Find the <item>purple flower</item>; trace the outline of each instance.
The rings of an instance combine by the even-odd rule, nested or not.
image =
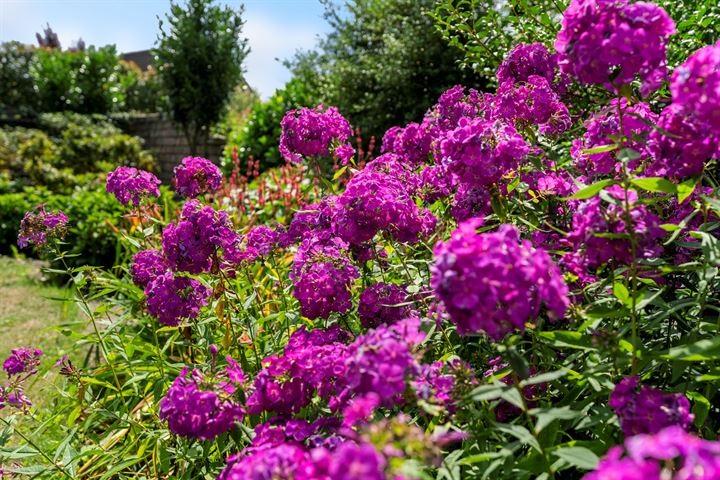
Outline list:
[[[160,197],[158,186],[161,182],[156,176],[149,172],[131,167],[120,166],[107,175],[106,191],[113,194],[119,202],[126,206],[130,204],[138,206],[144,197]]]
[[[563,263],[582,269],[595,269],[606,263],[617,265],[629,265],[633,260],[633,250],[630,238],[622,237],[629,233],[627,229],[627,218],[624,207],[625,192],[621,186],[617,185],[605,189],[609,195],[619,202],[605,205],[600,197],[595,197],[586,201],[579,206],[573,217],[573,230],[566,236],[566,241],[573,251],[563,257]],[[638,196],[635,191],[629,190],[627,199],[630,206],[630,225],[636,237],[636,248],[635,257],[639,259],[657,257],[662,251],[661,239],[666,233],[660,228],[661,220],[644,205],[637,204]],[[579,271],[573,272],[582,275]]]
[[[386,136],[383,140],[383,153],[393,153],[400,156],[406,162],[413,166],[423,164],[427,162],[431,147],[432,138],[423,125],[415,123],[410,123],[406,127],[395,130],[393,130],[390,137]],[[389,144],[392,137],[392,145]]]
[[[326,399],[336,394],[339,387],[344,385],[346,350],[345,342],[349,337],[348,333],[334,325],[326,331],[317,329],[309,332],[303,326],[292,334],[282,355],[273,355],[264,360],[262,369],[255,378],[247,403],[248,411],[252,414],[258,414],[264,411],[285,415],[297,412],[309,404],[314,394]]]
[[[469,219],[477,217],[483,217],[493,213],[491,201],[491,192],[486,187],[476,187],[461,183],[458,187],[451,204],[451,216],[458,222],[462,222]]]
[[[551,320],[563,317],[568,306],[568,289],[558,268],[543,249],[536,249],[527,241],[520,241],[517,229],[510,225],[503,225],[494,233],[477,234],[475,230],[481,224],[477,218],[460,224],[447,242],[439,242],[434,249],[435,263],[432,268],[431,285],[444,304],[452,321],[456,324],[460,335],[482,331],[497,341],[514,328],[523,329],[526,322],[535,320],[544,305]]]
[[[655,434],[642,434],[626,439],[624,446],[614,446],[600,462],[594,471],[584,476],[583,480],[710,480],[720,478],[720,442],[704,440],[686,432],[681,427],[671,426]]]
[[[350,288],[353,281],[358,278],[358,270],[350,261],[347,254],[348,244],[328,231],[320,231],[309,236],[301,243],[295,256],[292,271],[290,277],[294,284],[294,295],[300,303],[303,316],[311,319],[322,318],[328,318],[332,312],[343,313],[347,312],[352,306],[352,297]]]
[[[204,440],[210,440],[223,433],[235,428],[236,422],[241,422],[245,413],[242,405],[235,401],[232,396],[244,380],[243,375],[238,376],[236,371],[240,367],[228,356],[234,376],[229,379],[227,373],[223,373],[216,379],[202,374],[199,370],[193,370],[189,376],[187,366],[175,380],[165,396],[160,402],[159,418],[168,421],[168,428],[176,435]]]
[[[626,436],[630,436],[638,434],[657,433],[667,427],[675,425],[679,426],[686,430],[691,426],[694,417],[690,412],[690,402],[685,396],[679,393],[666,393],[654,388],[640,385],[638,376],[624,378],[612,392],[608,405],[617,413],[623,431]]]
[[[62,239],[67,232],[68,217],[61,211],[46,212],[44,205],[40,205],[33,210],[26,212],[21,222],[18,237],[18,247],[24,248],[31,244],[37,247],[41,247],[46,246],[49,240]]]
[[[466,95],[463,85],[456,85],[443,93],[439,98],[437,104],[432,107],[424,117],[423,124],[434,140],[442,137],[445,133],[458,127],[461,119],[472,119],[477,117],[485,111],[486,107],[484,95],[471,88]]]
[[[241,454],[232,456],[227,459],[227,465],[217,478],[217,480],[251,480],[298,479],[302,478],[313,479],[307,476],[300,477],[296,475],[308,461],[308,454],[305,449],[297,445],[284,443],[271,447],[253,450],[250,454]]]
[[[520,128],[526,125],[537,125],[541,133],[549,135],[559,135],[571,126],[570,116],[567,108],[561,101],[557,94],[552,89],[546,78],[532,74],[526,81],[516,83],[506,82],[501,84],[492,100],[491,114],[493,118],[497,118],[513,123],[516,127]]]
[[[389,326],[382,325],[364,335],[359,337],[348,347],[346,367],[347,368],[346,379],[347,385],[342,393],[330,405],[334,408],[341,407],[354,396],[363,396],[369,393],[378,394],[380,405],[388,407],[403,403],[403,395],[407,387],[408,381],[417,376],[420,368],[413,354],[415,348],[426,336],[420,329],[421,323],[418,318],[409,318]]]
[[[213,263],[214,257],[222,247],[231,247],[237,244],[240,236],[235,232],[226,211],[216,211],[210,206],[202,207],[198,200],[190,200],[184,205],[181,217],[177,224],[168,224],[163,231],[162,245],[166,260],[173,270],[196,274],[209,271]]]
[[[11,355],[3,362],[3,368],[8,376],[18,375],[24,373],[35,374],[40,364],[40,358],[43,354],[43,351],[39,349],[23,348],[11,349]]]
[[[364,328],[374,328],[381,324],[392,324],[409,316],[413,313],[409,305],[401,305],[408,302],[408,295],[404,288],[395,284],[376,283],[370,286],[363,291],[360,296],[358,309],[358,313],[361,323]]]
[[[237,241],[225,247],[225,258],[235,263],[240,263],[244,261],[252,262],[262,257],[266,257],[270,254],[283,243],[285,233],[264,225],[259,225],[252,228],[242,237],[237,237]]]
[[[219,168],[209,160],[201,157],[188,157],[183,158],[180,165],[176,166],[174,170],[176,191],[187,198],[193,198],[206,193],[215,191],[220,187],[222,179],[222,174]]]
[[[559,56],[558,62],[563,71],[588,84],[601,84],[614,91],[631,82],[638,74],[642,81],[641,92],[645,95],[657,89],[667,76],[667,64],[666,51],[669,37],[675,33],[675,24],[662,8],[650,2],[630,3],[626,0],[572,0],[564,15],[561,29],[554,44]]]
[[[336,480],[386,480],[385,469],[387,465],[387,460],[371,445],[366,443],[358,444],[351,442],[345,442],[337,448],[333,455],[333,461],[329,470],[329,478]]]
[[[527,82],[531,76],[539,76],[545,78],[548,84],[552,84],[555,78],[555,72],[558,67],[557,62],[556,55],[550,54],[546,47],[540,43],[526,44],[520,43],[514,47],[503,61],[497,71],[496,76],[500,85],[510,82],[510,83]]]
[[[158,276],[166,272],[168,268],[163,256],[163,253],[159,250],[150,249],[137,252],[134,256],[131,271],[133,282],[139,287],[144,288],[153,280]]]
[[[441,141],[440,150],[447,163],[449,171],[461,181],[470,185],[480,187],[489,186],[500,181],[502,177],[519,166],[520,162],[528,155],[530,149],[521,135],[511,126],[498,121],[486,121],[482,119],[469,120],[462,118],[457,129],[450,131]]]
[[[333,219],[333,231],[346,241],[354,245],[359,245],[372,239],[376,234],[383,232],[396,241],[414,243],[434,229],[434,219],[428,210],[420,210],[412,197],[413,186],[417,181],[416,176],[405,169],[394,154],[384,154],[374,160],[352,178],[346,189],[338,199]]]
[[[712,158],[720,158],[720,135],[712,133],[706,125],[697,121],[696,117],[683,113],[681,107],[673,103],[661,113],[658,122],[658,129],[653,129],[649,136],[648,148],[652,156],[652,163],[646,173],[656,176],[666,176],[681,179],[700,175],[703,171],[706,163]]]
[[[150,282],[145,289],[146,300],[148,313],[158,319],[161,324],[168,326],[178,326],[183,319],[195,318],[202,306],[206,305],[210,293],[209,289],[196,280],[176,275],[171,272],[165,272]]]
[[[350,138],[353,132],[351,126],[335,107],[325,108],[321,105],[314,109],[303,108],[298,110],[288,110],[281,123],[282,131],[280,141],[280,152],[286,160],[295,163],[300,163],[303,157],[327,157],[336,149]],[[350,151],[347,146],[337,153],[340,158],[347,159]]]
[[[617,100],[613,99],[608,106],[590,118],[585,124],[587,130],[582,139],[575,139],[571,151],[575,166],[578,171],[592,179],[603,176],[611,175],[615,176],[622,172],[622,166],[617,158],[618,149],[586,154],[585,150],[615,145],[620,131],[620,123]],[[652,112],[647,104],[641,102],[633,105],[628,105],[627,100],[622,99],[619,104],[623,114],[622,121],[623,129],[622,134],[626,140],[622,147],[636,151],[640,156],[628,164],[629,170],[634,170],[640,161],[646,160],[649,156],[646,143],[642,138],[651,132],[652,128],[648,123],[653,123],[657,122],[657,116]]]
[[[720,41],[715,44],[703,47],[691,55],[681,66],[677,67],[672,76],[670,87],[673,103],[686,114],[694,117],[698,122],[707,124],[715,135],[720,135]]]

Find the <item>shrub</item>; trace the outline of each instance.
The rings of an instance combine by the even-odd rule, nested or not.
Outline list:
[[[106,171],[120,165],[135,166],[147,169],[152,168],[153,156],[143,149],[139,139],[124,133],[102,117],[96,118],[75,114],[45,114],[40,116],[39,123],[43,130],[19,128],[0,129],[0,171],[9,177],[14,189],[21,189],[23,185],[45,186],[59,193],[70,191],[75,186],[98,180]]]
[[[64,269],[93,329],[79,337],[97,353],[95,361],[60,360],[64,396],[41,418],[27,416],[39,438],[54,424],[65,433],[46,448],[1,449],[3,459],[25,463],[13,471],[68,477],[348,479],[632,479],[664,480],[715,479],[720,471],[718,391],[720,275],[720,201],[712,167],[720,156],[720,43],[701,48],[663,79],[665,51],[674,25],[655,4],[620,0],[573,0],[564,15],[556,53],[539,44],[514,48],[499,69],[500,86],[492,94],[456,86],[443,93],[421,120],[385,133],[382,154],[362,166],[351,160],[332,176],[350,181],[332,183],[327,175],[350,129],[337,109],[285,113],[281,134],[295,164],[286,166],[282,183],[322,197],[251,228],[264,215],[242,210],[257,205],[234,196],[232,179],[221,190],[217,171],[201,159],[188,160],[177,172],[179,190],[199,181],[179,214],[155,203],[154,178],[131,169],[116,171],[109,184],[133,221],[118,237],[127,262],[113,271],[84,267]],[[17,348],[4,364],[9,381],[0,390],[2,405],[19,415],[33,410],[23,387],[43,360],[35,348]],[[23,240],[46,243],[61,264],[67,256],[52,242],[74,218],[49,209],[29,213],[23,224]],[[304,201],[301,194],[281,200]]]
[[[34,60],[34,50],[26,45],[16,42],[5,42],[0,45],[0,113],[5,119],[17,116],[23,116],[33,113],[38,107],[38,97],[34,87],[33,78],[31,74],[31,66]]]
[[[70,111],[87,114],[94,113],[107,113],[122,109],[125,102],[125,95],[120,82],[121,72],[115,47],[110,45],[98,48],[91,46],[84,50],[68,51],[40,49],[36,50],[36,61],[32,63],[31,72],[34,84],[39,94],[40,110],[46,112]]]

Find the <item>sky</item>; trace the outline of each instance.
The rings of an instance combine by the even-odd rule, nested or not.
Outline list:
[[[169,0],[0,0],[0,42],[13,40],[35,44],[35,32],[41,32],[48,22],[57,35],[64,49],[70,46],[80,37],[88,45],[98,45],[115,44],[119,52],[129,52],[151,48],[156,40],[158,31],[157,16],[163,16],[169,9]],[[237,8],[243,2],[245,6],[245,25],[243,33],[248,38],[251,51],[244,63],[248,83],[266,99],[289,79],[290,74],[280,61],[291,56],[298,49],[314,48],[319,37],[328,31],[329,27],[322,17],[323,7],[318,0],[219,0],[224,4]]]

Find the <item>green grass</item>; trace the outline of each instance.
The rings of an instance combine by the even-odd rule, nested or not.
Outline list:
[[[41,263],[37,261],[23,260],[0,256],[0,333],[0,361],[4,360],[13,348],[22,347],[40,348],[45,352],[39,374],[33,378],[26,393],[39,408],[55,396],[54,383],[57,373],[53,365],[61,356],[72,352],[73,340],[67,335],[72,330],[77,330],[79,325],[78,310],[72,300],[70,290],[44,281]]]

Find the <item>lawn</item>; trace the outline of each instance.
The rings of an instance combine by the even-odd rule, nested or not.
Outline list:
[[[30,347],[42,349],[45,353],[41,373],[28,392],[33,394],[31,398],[36,399],[36,403],[41,403],[43,398],[48,399],[46,393],[52,396],[53,382],[46,376],[55,377],[53,365],[57,359],[71,350],[74,341],[68,334],[78,321],[78,311],[72,301],[70,290],[46,281],[43,274],[41,262],[0,256],[0,298],[0,328],[2,332],[0,339],[0,359],[6,358],[12,349],[18,347]]]

